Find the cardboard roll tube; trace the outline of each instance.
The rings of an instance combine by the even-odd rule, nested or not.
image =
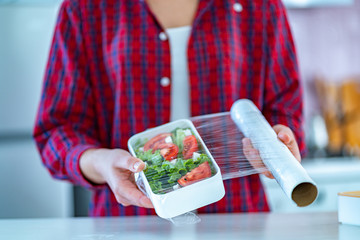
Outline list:
[[[250,100],[242,99],[234,103],[231,109],[231,117],[244,136],[250,139],[253,145],[259,152],[262,160],[264,164],[272,174],[286,195],[299,207],[304,207],[309,205],[314,202],[318,194],[318,190],[316,184],[309,176],[305,170],[286,146],[278,139],[277,135],[260,111]]]

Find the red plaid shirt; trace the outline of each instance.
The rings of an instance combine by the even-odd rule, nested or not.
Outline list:
[[[100,147],[126,149],[129,137],[148,128],[163,124],[169,121],[170,111],[170,86],[161,86],[161,78],[171,76],[169,42],[163,35],[164,31],[156,20],[144,1],[138,0],[65,0],[60,10],[46,72],[42,96],[34,132],[35,139],[45,165],[56,179],[64,179],[93,190],[90,212],[91,216],[118,215],[139,215],[154,214],[153,210],[131,206],[124,207],[117,203],[108,186],[94,186],[83,177],[79,168],[79,157],[86,149]],[[304,147],[302,127],[302,97],[295,51],[284,8],[280,0],[200,0],[188,45],[188,61],[191,98],[191,112],[192,116],[228,111],[235,100],[242,98],[251,98],[273,125],[279,123],[289,126],[295,133],[302,151]],[[218,202],[199,209],[200,213],[269,211],[266,199],[258,174],[225,181],[226,196]]]

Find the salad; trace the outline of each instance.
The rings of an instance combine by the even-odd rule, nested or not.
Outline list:
[[[204,154],[198,141],[190,129],[177,128],[173,131],[168,133],[162,133],[148,140],[140,141],[136,144],[135,150],[136,156],[146,163],[146,168],[144,169],[144,173],[154,194],[164,194],[199,181],[210,177],[216,173],[216,171],[211,160],[208,155]]]

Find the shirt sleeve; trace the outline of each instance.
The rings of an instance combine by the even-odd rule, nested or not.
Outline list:
[[[84,48],[80,16],[76,1],[69,1],[65,0],[60,9],[57,21],[45,75],[43,89],[33,134],[43,162],[53,177],[67,180],[75,184],[90,188],[99,186],[93,185],[85,179],[81,173],[79,165],[79,158],[84,151],[90,148],[98,148],[101,144],[97,141],[96,120],[94,105],[94,100],[89,79],[89,70],[87,66],[87,60]]]
[[[300,80],[296,53],[293,40],[287,18],[285,9],[281,0],[269,0],[267,10],[266,34],[267,38],[266,52],[267,56],[267,66],[265,82],[264,100],[263,113],[271,125],[280,124],[286,125],[293,131],[298,142],[301,154],[305,155],[305,147],[303,127],[303,114],[302,91]]]

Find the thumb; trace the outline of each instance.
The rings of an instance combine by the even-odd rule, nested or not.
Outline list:
[[[129,157],[125,158],[118,162],[118,167],[123,168],[129,170],[134,173],[142,171],[145,167],[145,163],[141,160],[132,156],[127,156]]]

